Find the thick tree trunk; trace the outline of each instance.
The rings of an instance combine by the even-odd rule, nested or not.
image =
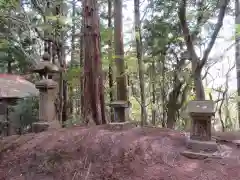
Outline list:
[[[87,123],[90,121],[94,121],[97,126],[101,124],[106,123],[104,105],[103,78],[100,55],[100,38],[99,17],[97,7],[97,0],[84,0],[83,2],[84,36],[84,90],[83,111],[84,119]]]
[[[203,84],[202,79],[201,73],[202,69],[198,67],[197,67],[195,71],[193,73],[194,83],[196,95],[196,99],[199,100],[205,100],[205,93]]]
[[[175,129],[173,128],[175,128],[175,124],[177,119],[177,114],[180,107],[179,104],[179,96],[181,92],[181,89],[183,84],[178,81],[176,82],[174,82],[174,87],[169,96],[169,99],[167,103],[167,128]]]
[[[235,40],[236,45],[235,52],[236,69],[237,79],[237,91],[239,97],[240,95],[240,41],[239,37],[240,38],[239,34],[240,32],[236,32],[238,31],[236,29]],[[238,25],[239,27],[240,23],[240,4],[239,0],[235,0],[235,23],[236,27]],[[240,101],[238,101],[238,125],[240,128]]]
[[[169,108],[167,112],[167,128],[173,129],[175,128],[176,118],[177,109],[174,104],[170,103],[168,103],[167,106],[167,108]]]
[[[141,108],[141,125],[143,126],[147,124],[147,115],[145,99],[145,92],[144,79],[144,75],[142,57],[142,41],[141,32],[140,12],[139,8],[140,6],[140,0],[134,0],[135,24],[135,29],[136,43],[137,55],[138,63],[139,81],[140,86]]]

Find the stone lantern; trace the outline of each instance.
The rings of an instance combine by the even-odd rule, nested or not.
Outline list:
[[[217,151],[218,150],[217,145],[217,143],[211,139],[211,120],[213,115],[214,117],[214,102],[210,100],[206,100],[202,101],[195,100],[188,103],[188,112],[191,119],[192,127],[191,125],[190,139],[187,140],[187,148],[191,151],[186,151],[182,154],[189,156],[196,155],[196,153],[201,154],[201,157],[208,157],[209,153],[213,153]]]
[[[119,122],[117,123],[123,122],[129,118],[128,115],[129,114],[130,102],[128,101],[116,100],[118,101],[113,101],[110,105],[111,108],[112,106],[114,113],[114,122]]]
[[[46,51],[42,57],[42,61],[39,62],[33,72],[37,73],[41,76],[41,80],[37,82],[36,83],[35,85],[37,89],[39,89],[40,94],[39,95],[39,122],[34,123],[32,127],[34,132],[39,132],[44,131],[48,129],[54,129],[59,128],[61,127],[60,123],[57,119],[57,113],[55,103],[56,94],[56,90],[58,85],[58,83],[53,80],[52,77],[54,73],[58,73],[59,72],[59,68],[55,65],[50,62],[50,56]]]

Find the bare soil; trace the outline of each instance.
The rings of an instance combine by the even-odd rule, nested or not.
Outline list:
[[[142,128],[137,127],[132,129],[122,130],[113,130],[105,126],[99,126],[90,128],[82,127],[77,127],[58,130],[54,130],[37,134],[29,134],[22,136],[12,136],[0,140],[0,180],[240,180],[240,150],[233,144],[218,144],[222,157],[221,159],[215,158],[209,158],[204,160],[188,159],[180,154],[185,148],[185,133],[175,131],[167,129],[153,128],[148,127]],[[240,139],[240,136],[235,135],[233,139]],[[225,135],[221,134],[222,138]]]

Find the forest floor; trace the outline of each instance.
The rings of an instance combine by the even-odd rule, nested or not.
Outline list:
[[[0,180],[236,180],[240,179],[240,147],[239,149],[231,143],[223,144],[219,144],[223,158],[208,158],[203,160],[189,159],[180,154],[185,148],[185,143],[186,137],[184,132],[179,132],[167,129],[155,128],[148,127],[142,128],[136,127],[131,129],[119,130],[114,130],[105,125],[88,128],[84,127],[76,127],[50,131],[37,134],[29,134],[22,136],[11,136],[0,140]],[[224,139],[240,139],[240,135],[226,135]],[[225,134],[218,134],[222,138]]]

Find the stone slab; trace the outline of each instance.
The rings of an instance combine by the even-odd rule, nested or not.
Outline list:
[[[216,152],[218,150],[218,146],[216,142],[214,141],[202,141],[189,139],[186,141],[186,145],[188,149],[191,149],[191,151],[196,152],[202,152],[200,151],[209,152]]]
[[[213,153],[199,152],[194,152],[186,150],[180,153],[180,154],[188,158],[192,159],[196,159],[201,160],[209,158],[221,159],[221,156],[214,155]]]
[[[117,122],[115,123],[110,123],[106,125],[106,129],[111,130],[120,130],[120,131],[122,130],[126,130],[131,129],[137,126],[135,125],[137,124],[135,124],[131,122]]]
[[[231,142],[237,146],[237,148],[240,148],[240,140],[234,140]]]
[[[60,129],[61,127],[60,123],[56,120],[55,121],[49,122],[42,121],[33,123],[32,126],[32,132],[38,133],[49,130]]]
[[[37,133],[44,132],[42,131],[47,131],[49,127],[49,123],[45,122],[36,122],[32,124],[32,132]]]
[[[36,82],[35,86],[36,88],[41,90],[44,89],[55,89],[57,87],[58,83],[57,82],[52,80],[53,79],[43,79],[41,80],[37,82]]]
[[[129,101],[125,101],[119,100],[118,101],[114,101],[110,103],[110,106],[114,108],[129,108]]]
[[[210,114],[214,113],[214,102],[210,100],[206,100],[202,101],[198,100],[192,100],[194,101],[190,101],[188,104],[187,109],[189,113],[201,113],[206,114],[204,113]]]

